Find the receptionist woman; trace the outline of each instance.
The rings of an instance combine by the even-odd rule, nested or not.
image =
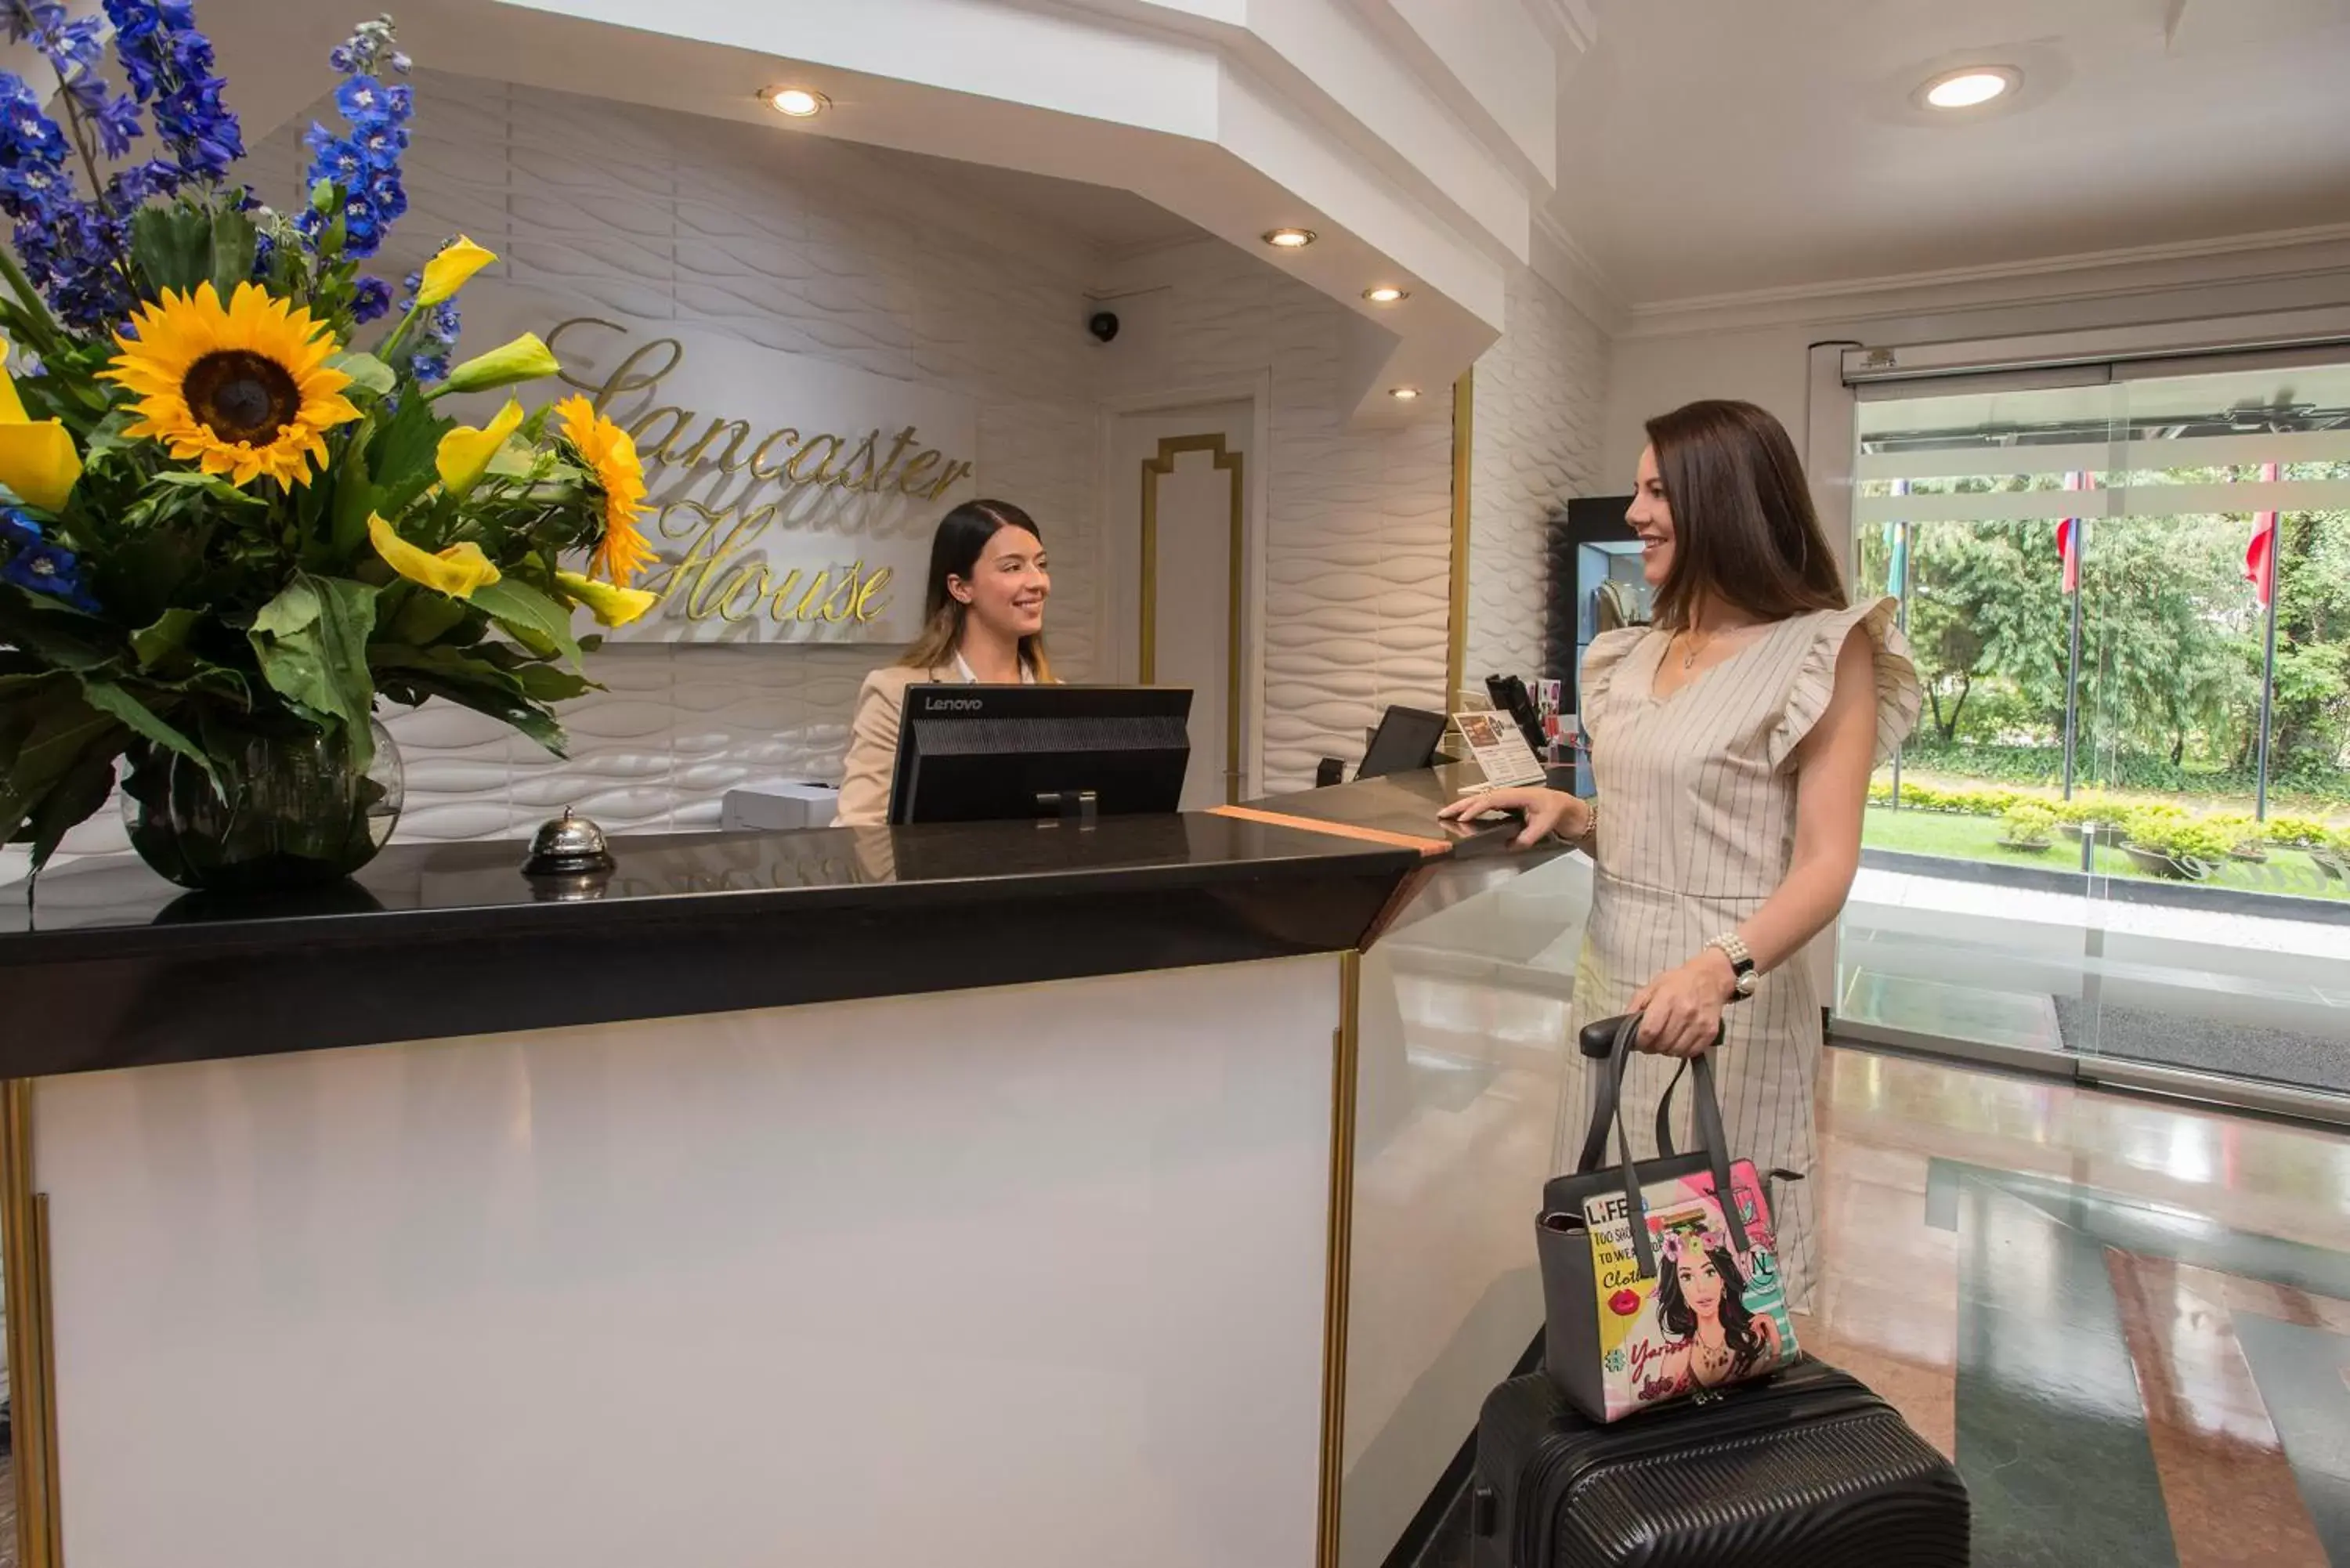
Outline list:
[[[1044,607],[1051,589],[1045,549],[1035,524],[1020,507],[1000,501],[973,499],[948,513],[937,526],[926,582],[926,619],[921,634],[896,665],[871,673],[862,686],[854,717],[836,820],[842,826],[878,826],[886,823],[905,692],[915,684],[1033,684],[1052,680],[1043,640]]]

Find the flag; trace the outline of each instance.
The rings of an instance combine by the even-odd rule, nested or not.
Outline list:
[[[1898,597],[1905,594],[1908,583],[1908,523],[1897,520],[1885,524],[1889,558],[1887,592]],[[1897,497],[1909,494],[1909,483],[1905,478],[1892,481],[1892,493]]]
[[[2059,521],[2056,531],[2056,538],[2064,570],[2064,592],[2069,596],[2078,592],[2080,585],[2081,552],[2081,519],[2069,517]],[[2067,472],[2063,487],[2069,492],[2092,488],[2088,474],[2079,472]]]
[[[2263,609],[2269,607],[2275,590],[2278,512],[2266,511],[2254,514],[2255,529],[2247,547],[2242,577],[2255,587],[2256,602]],[[2261,478],[2263,483],[2275,483],[2280,477],[2279,465],[2273,462],[2262,464]]]

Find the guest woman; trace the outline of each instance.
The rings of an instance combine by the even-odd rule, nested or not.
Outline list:
[[[1705,1052],[1727,1024],[1716,1067],[1731,1150],[1764,1171],[1814,1169],[1813,1096],[1823,1043],[1822,1000],[1804,951],[1841,911],[1857,868],[1872,767],[1906,738],[1917,721],[1921,692],[1889,598],[1850,605],[1789,436],[1771,413],[1745,402],[1701,400],[1649,421],[1628,521],[1641,542],[1644,576],[1654,591],[1654,625],[1604,632],[1586,652],[1579,699],[1597,792],[1591,802],[1546,789],[1500,790],[1455,804],[1449,817],[1513,807],[1524,813],[1523,845],[1555,832],[1590,852],[1598,869],[1571,1009],[1572,1028],[1628,1011],[1643,1014],[1626,1095],[1627,1126],[1645,1127],[1677,1061]],[[1778,1186],[1779,1272],[1791,1310],[1805,1309],[1815,1270],[1808,1183]]]
[[[936,529],[926,582],[926,618],[921,633],[896,665],[871,673],[862,686],[855,712],[836,819],[843,826],[874,826],[887,822],[904,695],[915,684],[1033,684],[1052,680],[1043,639],[1044,608],[1051,589],[1046,553],[1036,525],[1022,509],[1004,502],[982,499],[964,503],[945,514]]]

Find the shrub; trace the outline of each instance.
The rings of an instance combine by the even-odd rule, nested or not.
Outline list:
[[[1973,816],[1996,817],[2027,798],[2015,791],[2002,789],[1947,789],[1904,781],[1899,802],[1907,809]],[[1889,786],[1883,799],[1891,799]]]
[[[2321,819],[2297,815],[2277,815],[2270,818],[2265,827],[2265,837],[2269,843],[2298,848],[2329,846],[2336,836],[2335,831]]]
[[[2270,829],[2249,814],[2219,814],[2203,819],[2207,826],[2225,837],[2231,851],[2257,851],[2264,848],[2271,841]]]
[[[2128,841],[2132,846],[2181,862],[2215,863],[2224,858],[2230,846],[2229,836],[2208,821],[2194,819],[2174,811],[2151,811],[2136,815],[2128,825]]]
[[[2010,807],[2002,816],[2006,840],[2014,845],[2044,846],[2051,842],[2058,821],[2056,815],[2048,805],[2036,802],[2024,802]]]

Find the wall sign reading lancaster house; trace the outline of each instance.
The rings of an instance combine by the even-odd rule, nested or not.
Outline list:
[[[931,535],[943,511],[971,494],[977,414],[971,400],[933,388],[868,375],[827,360],[767,348],[706,330],[550,300],[514,287],[474,286],[466,295],[468,337],[494,342],[528,329],[546,338],[564,366],[564,378],[631,433],[645,464],[649,492],[646,530],[661,559],[638,585],[661,595],[656,610],[611,636],[613,640],[908,642],[917,634]]]

